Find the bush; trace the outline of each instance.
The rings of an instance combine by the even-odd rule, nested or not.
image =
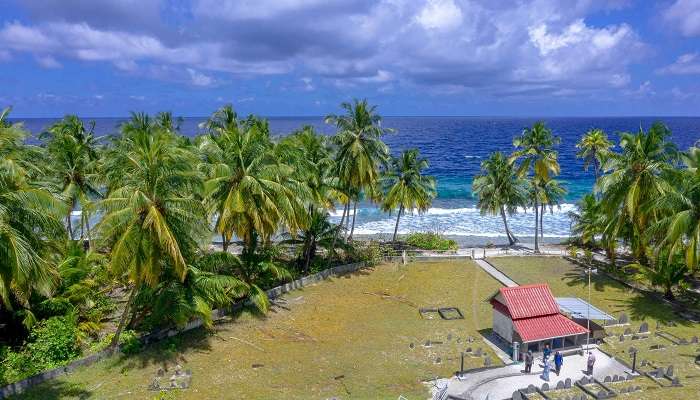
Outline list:
[[[363,262],[368,266],[374,266],[378,264],[383,260],[383,256],[382,249],[378,241],[371,241],[360,246],[354,245],[353,248],[353,252],[357,261]]]
[[[454,240],[448,239],[439,234],[430,232],[425,232],[423,233],[410,233],[405,239],[406,243],[411,246],[421,249],[428,250],[457,250],[458,246]]]
[[[132,330],[126,330],[121,333],[120,338],[120,347],[123,354],[130,355],[135,354],[141,351],[142,344],[140,339],[136,332]]]
[[[34,374],[62,365],[80,356],[81,352],[78,342],[78,333],[75,316],[70,316],[53,317],[38,323],[31,331],[27,342],[20,351],[6,350],[2,368],[2,383],[8,383],[23,379]]]

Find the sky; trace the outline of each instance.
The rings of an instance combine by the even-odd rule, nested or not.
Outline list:
[[[207,0],[0,0],[0,107],[13,106],[13,117],[57,117],[71,112],[86,117],[125,116],[131,111],[169,111],[182,116],[204,116],[228,102],[240,112],[271,116],[311,116],[338,112],[340,102],[366,97],[382,115],[583,116],[643,116],[700,115],[700,0]]]

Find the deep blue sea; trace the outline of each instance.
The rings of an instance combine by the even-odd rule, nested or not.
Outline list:
[[[480,216],[470,192],[472,178],[479,170],[481,161],[494,151],[509,153],[513,150],[512,139],[526,127],[532,125],[539,118],[479,117],[384,117],[384,127],[394,128],[396,132],[385,136],[384,140],[395,154],[409,148],[417,148],[430,162],[428,173],[436,177],[438,184],[438,196],[430,210],[422,216],[407,215],[402,221],[399,230],[403,233],[429,230],[457,236],[473,236],[503,239],[501,217]],[[567,214],[581,196],[591,189],[594,173],[584,171],[581,160],[576,158],[575,144],[584,132],[592,128],[602,128],[616,143],[620,132],[637,131],[642,127],[646,129],[655,121],[663,121],[673,132],[672,140],[683,150],[700,140],[700,117],[602,117],[598,118],[541,118],[562,141],[558,148],[561,173],[559,177],[568,189],[567,201],[544,218],[545,237],[556,238],[568,236],[570,224]],[[364,204],[358,210],[355,232],[361,234],[384,234],[393,232],[395,217],[381,212],[372,205]],[[275,135],[285,135],[305,125],[314,126],[320,133],[333,134],[334,127],[324,124],[322,117],[269,117],[271,129]],[[531,236],[533,229],[533,214],[524,212],[512,217],[510,223],[517,236]],[[96,131],[100,135],[114,133],[123,118],[96,118]],[[193,136],[198,133],[198,125],[205,117],[186,118],[180,128],[184,135]],[[24,124],[33,133],[39,133],[56,119],[25,119]],[[340,210],[332,215],[339,220]]]

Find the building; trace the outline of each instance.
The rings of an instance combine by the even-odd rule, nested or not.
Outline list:
[[[553,349],[558,349],[578,346],[585,343],[588,330],[584,327],[560,313],[560,308],[555,300],[549,287],[544,283],[524,286],[508,287],[502,288],[489,299],[493,307],[493,332],[510,344],[519,343],[522,351],[531,350],[535,352],[541,351],[546,343]]]

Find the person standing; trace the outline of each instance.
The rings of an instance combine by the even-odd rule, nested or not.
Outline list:
[[[596,359],[593,353],[589,351],[589,355],[587,361],[587,374],[592,377],[594,364],[596,360]]]
[[[551,354],[551,350],[549,346],[549,344],[546,344],[544,349],[543,352],[543,363],[546,364],[548,359]]]
[[[554,357],[555,370],[557,375],[558,376],[559,376],[563,362],[563,355],[558,351],[556,351]]]
[[[548,382],[549,380],[549,374],[551,366],[550,361],[545,361],[542,375],[542,379]]]
[[[524,358],[525,360],[525,373],[531,373],[531,371],[532,365],[534,361],[534,357],[532,351],[530,350],[529,349]]]

